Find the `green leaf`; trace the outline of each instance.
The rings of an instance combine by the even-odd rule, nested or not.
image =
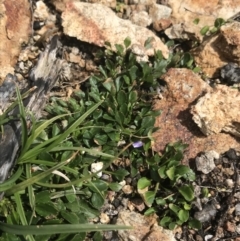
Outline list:
[[[160,221],[160,226],[166,227],[167,226],[171,223],[172,219],[171,217],[167,216],[163,217]]]
[[[106,89],[107,90],[110,92],[112,92],[112,89],[114,89],[114,84],[112,78],[108,78],[102,83],[103,85]]]
[[[122,185],[121,185],[117,183],[109,183],[109,188],[113,191],[118,192],[122,189]]]
[[[103,240],[103,236],[101,232],[95,232],[93,236],[93,241],[102,241]]]
[[[108,189],[108,185],[105,181],[101,180],[94,180],[90,182],[87,185],[91,190],[95,192],[100,192],[98,191],[102,192],[106,191]]]
[[[132,66],[129,70],[130,77],[132,82],[136,79],[137,75],[137,73],[138,67],[134,65],[135,66]]]
[[[209,30],[209,26],[204,26],[200,31],[201,35],[205,36],[206,34]]]
[[[194,60],[191,54],[187,52],[185,53],[184,54],[181,60],[181,65],[185,67],[186,66],[187,67],[191,67],[193,63]]]
[[[189,227],[194,229],[198,229],[198,230],[202,228],[202,225],[200,221],[195,219],[192,219],[188,221],[188,223]]]
[[[36,211],[38,214],[39,215],[44,217],[47,218],[54,216],[56,216],[58,212],[58,211],[52,202],[47,202],[49,203],[37,203],[36,206]]]
[[[210,33],[214,34],[215,33],[219,30],[218,28],[214,27],[210,29]]]
[[[165,165],[163,166],[158,169],[158,173],[161,178],[165,179],[167,176],[165,172],[166,170],[166,166]]]
[[[183,186],[178,189],[179,191],[182,195],[187,201],[192,201],[194,198],[194,194],[193,187],[189,185],[185,185]]]
[[[177,225],[175,222],[171,222],[168,226],[168,227],[170,230],[174,230]]]
[[[35,197],[36,201],[36,203],[47,203],[51,201],[50,199],[50,195],[49,191],[41,191],[37,193],[36,193]]]
[[[146,49],[152,48],[152,43],[154,40],[154,38],[152,37],[150,37],[145,41],[144,46]]]
[[[156,192],[154,191],[146,191],[148,192],[144,193],[144,200],[147,206],[150,207],[151,207],[154,201],[156,194]]]
[[[188,166],[182,165],[178,165],[175,172],[176,175],[182,176],[188,173],[190,169]]]
[[[74,213],[72,213],[64,210],[62,211],[61,212],[61,216],[68,222],[72,224],[77,224],[79,223],[79,219],[77,215]]]
[[[98,145],[103,145],[107,143],[108,139],[108,135],[104,134],[97,133],[99,134],[96,134],[94,138],[94,142]]]
[[[126,49],[131,45],[131,41],[129,37],[128,37],[124,39],[124,44]]]
[[[129,172],[127,170],[123,169],[119,168],[121,169],[119,169],[113,173],[111,174],[114,175],[117,179],[118,181],[122,181],[125,177],[125,176],[129,175]]]
[[[214,23],[214,26],[218,29],[227,22],[222,18],[217,18]]]
[[[98,193],[93,193],[92,198],[91,196],[91,200],[93,207],[95,207],[96,209],[100,209],[104,203],[104,198]]]
[[[201,72],[201,67],[195,67],[193,70],[194,73],[198,73]]]
[[[170,202],[169,207],[177,216],[178,214],[178,213],[180,209],[181,208],[176,205],[172,203],[171,204]]]
[[[175,178],[175,173],[176,167],[174,166],[170,168],[166,171],[166,173],[170,180],[174,180]]]
[[[193,20],[193,23],[197,25],[199,23],[200,19],[198,18],[197,18]]]
[[[74,237],[69,241],[82,241],[86,240],[86,233],[80,233],[82,234],[78,234],[74,235]]]
[[[127,99],[127,96],[125,92],[123,91],[119,91],[117,95],[117,99],[118,103],[120,106],[126,103]]]
[[[123,46],[119,44],[115,44],[115,49],[116,47],[117,52],[119,55],[123,55],[124,51],[124,50]]]
[[[151,207],[152,208],[148,208],[144,213],[145,216],[151,215],[155,213],[156,213],[155,209]]]
[[[178,214],[179,219],[183,222],[186,222],[189,218],[189,212],[186,210],[181,209]]]
[[[151,116],[147,116],[142,119],[141,128],[145,129],[146,128],[153,126],[154,126],[155,122],[155,118]]]
[[[137,91],[131,91],[129,95],[129,102],[133,104],[138,100],[138,95]]]
[[[156,198],[155,200],[157,205],[162,205],[162,206],[166,205],[166,200],[162,198]]]
[[[137,188],[139,189],[143,189],[151,185],[151,181],[145,177],[143,177],[139,179],[137,184]]]

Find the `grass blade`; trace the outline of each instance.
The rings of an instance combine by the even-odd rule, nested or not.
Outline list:
[[[24,226],[28,225],[24,210],[22,204],[21,197],[20,199],[20,194],[18,193],[14,193],[14,195],[17,207],[17,211],[19,215],[22,225],[26,225]],[[35,240],[32,235],[29,235],[29,233],[24,234],[27,235],[26,238],[26,239],[31,241],[35,241]]]
[[[71,133],[75,131],[75,130],[88,116],[102,104],[104,100],[103,100],[96,104],[87,111],[71,125],[59,138],[48,147],[47,146],[46,151],[49,151],[55,147],[59,144]]]
[[[7,224],[0,222],[0,230],[9,233],[20,235],[32,234],[36,235],[59,234],[68,233],[66,234],[85,232],[103,231],[116,230],[120,230],[133,229],[129,226],[121,225],[109,225],[101,224],[103,225],[83,224],[69,224],[53,225],[49,225],[41,226],[43,225],[29,226],[24,226]]]
[[[21,175],[23,171],[23,169],[20,165],[18,169],[7,181],[4,181],[6,182],[0,184],[0,191],[4,191],[7,190],[12,187],[19,178]]]
[[[75,152],[72,157],[67,160],[62,162],[47,170],[22,182],[16,185],[10,189],[6,191],[5,195],[8,196],[14,194],[16,192],[18,192],[35,183],[51,174],[54,170],[56,170],[69,163],[71,160],[76,154]]]

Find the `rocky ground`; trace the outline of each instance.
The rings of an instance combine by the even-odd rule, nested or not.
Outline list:
[[[183,162],[192,166],[198,175],[195,185],[196,202],[194,211],[196,216],[203,224],[202,230],[197,231],[183,227],[171,232],[158,227],[156,217],[146,218],[138,213],[142,200],[131,200],[120,197],[115,198],[112,205],[121,207],[117,218],[104,212],[100,218],[102,223],[109,223],[110,217],[116,219],[118,223],[130,224],[138,228],[130,234],[124,231],[120,233],[122,240],[211,240],[239,240],[240,233],[239,229],[240,217],[239,173],[240,131],[240,96],[238,88],[231,88],[239,84],[240,61],[239,57],[240,45],[240,24],[237,20],[240,9],[240,1],[207,2],[202,7],[202,2],[189,0],[179,1],[172,0],[162,1],[147,0],[131,1],[117,1],[111,0],[89,1],[53,0],[47,1],[8,0],[0,4],[0,54],[0,84],[8,73],[15,73],[21,86],[26,84],[30,69],[34,66],[40,54],[52,36],[59,35],[63,46],[61,53],[66,62],[66,67],[61,74],[61,82],[52,90],[51,95],[67,98],[76,90],[81,89],[81,83],[85,82],[91,74],[97,72],[97,62],[96,53],[98,49],[103,47],[106,41],[113,45],[122,43],[126,37],[130,37],[132,44],[130,48],[140,58],[146,61],[154,54],[154,50],[161,50],[165,59],[175,51],[190,51],[197,66],[201,67],[201,71],[198,75],[189,69],[181,68],[170,68],[161,78],[165,83],[153,107],[163,110],[155,125],[161,128],[156,132],[153,147],[156,151],[162,152],[167,143],[181,140],[189,145],[184,158]],[[221,17],[229,21],[214,34],[207,36],[200,35],[200,31],[205,25],[213,26],[216,19]],[[199,186],[209,188],[211,196],[202,197],[198,190]],[[149,36],[153,38],[152,47],[146,50],[143,44]],[[170,49],[166,46],[166,39],[176,40],[176,44]],[[113,233],[106,233],[105,240],[118,240]],[[107,206],[104,210],[111,210],[111,206]],[[194,23],[196,19],[200,20],[198,24]],[[130,191],[125,189],[125,195]],[[236,64],[226,65],[232,62]]]

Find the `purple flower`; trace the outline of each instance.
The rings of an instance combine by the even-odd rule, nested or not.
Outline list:
[[[139,141],[135,142],[132,144],[134,148],[138,148],[143,146],[143,142],[142,141]]]

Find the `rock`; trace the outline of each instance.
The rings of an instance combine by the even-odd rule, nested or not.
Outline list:
[[[153,28],[157,31],[161,31],[167,29],[172,23],[170,19],[167,19],[163,18],[159,20],[158,20],[153,23]]]
[[[215,206],[216,205],[211,204],[207,204],[201,211],[195,212],[194,217],[196,219],[200,221],[201,223],[209,221],[213,218],[214,218],[217,212],[217,210]]]
[[[229,232],[234,233],[236,230],[236,224],[232,222],[228,221],[227,221],[224,226],[225,226],[225,229]]]
[[[122,187],[122,192],[123,190],[124,194],[131,194],[133,191],[133,187],[130,185],[126,185]]]
[[[145,41],[150,37],[152,37],[152,48],[145,50],[145,54],[149,55],[153,55],[155,50],[161,50],[164,57],[167,58],[169,53],[167,46],[163,44],[161,40],[154,34],[149,30],[145,28],[132,24],[131,21],[118,18],[112,10],[107,7],[100,4],[92,4],[81,2],[71,2],[66,3],[66,7],[62,15],[62,25],[64,29],[64,33],[69,36],[74,37],[82,41],[95,44],[96,45],[102,47],[106,41],[110,42],[114,50],[115,48],[115,44],[123,44],[125,38],[128,37],[131,39],[132,44],[138,44],[144,46]]]
[[[219,154],[217,152],[213,151],[209,151],[204,153],[199,157],[196,157],[196,164],[197,170],[203,172],[201,173],[207,174],[211,172],[215,167],[214,159],[219,159]]]
[[[217,0],[210,1],[194,0],[196,1],[188,0],[177,1],[175,0],[168,0],[168,5],[172,10],[171,19],[173,23],[173,29],[175,24],[181,24],[183,28],[183,31],[178,33],[181,37],[179,38],[188,38],[202,40],[203,36],[200,33],[201,28],[207,25],[210,26],[214,26],[214,21],[218,18],[222,18],[226,20],[230,18],[239,12],[240,12],[240,0],[219,1]],[[195,25],[194,20],[199,18],[199,23]],[[172,35],[169,36],[169,30],[164,32],[171,38],[174,36]]]
[[[20,52],[22,44],[28,42],[30,31],[30,22],[31,24],[30,15],[31,17],[29,1],[27,0],[10,0],[6,1],[1,1],[0,6],[0,39],[1,37],[0,46],[0,70],[1,68],[0,75],[0,86],[8,73],[14,73],[14,68],[12,67],[16,64],[18,56]],[[21,29],[21,31],[18,30]]]
[[[87,2],[92,3],[98,3],[114,9],[116,8],[117,2],[116,0],[90,0]]]
[[[149,8],[149,14],[152,20],[153,24],[153,28],[157,31],[161,31],[167,28],[171,25],[171,21],[169,18],[171,14],[172,11],[171,8],[168,7],[164,5],[156,4],[152,4]]]
[[[228,63],[228,64],[224,66],[221,70],[220,74],[222,79],[227,83],[231,85],[231,84],[240,83],[240,69],[238,65],[234,63]]]
[[[133,11],[130,17],[131,22],[135,24],[140,26],[145,27],[149,26],[152,22],[152,19],[151,19],[146,11],[142,11],[138,12],[139,11]]]
[[[57,11],[62,12],[63,12],[65,8],[65,4],[71,0],[52,0],[51,3],[53,4]]]
[[[213,150],[219,153],[227,152],[231,148],[239,148],[239,140],[225,133],[214,134],[206,137],[199,129],[192,119],[192,115],[190,112],[192,104],[193,106],[197,99],[206,92],[211,92],[211,87],[206,84],[201,78],[190,70],[186,69],[169,69],[167,73],[161,77],[166,83],[166,89],[168,90],[163,93],[163,99],[156,101],[154,108],[162,111],[160,116],[157,117],[155,125],[161,129],[154,133],[154,149],[157,151],[162,152],[167,144],[170,142],[174,142],[181,140],[189,145],[184,154],[184,158],[183,163],[187,163],[191,158],[195,158],[198,153]]]
[[[193,114],[193,119],[194,121],[205,135],[217,134],[223,131],[239,137],[240,137],[240,116],[239,112],[240,100],[240,92],[236,89],[234,89],[224,85],[218,85],[216,88],[199,99],[196,105],[192,107],[191,113]]]
[[[150,4],[149,10],[149,14],[152,19],[153,22],[158,21],[164,18],[166,19],[170,17],[172,10],[172,9],[164,5],[156,4],[152,4],[151,6]]]
[[[110,220],[109,216],[105,213],[101,213],[100,216],[100,222],[103,224],[107,224],[111,221]]]
[[[49,16],[49,12],[48,8],[44,2],[42,1],[37,1],[36,4],[36,9],[34,11],[34,18],[40,21],[45,21],[47,20]]]
[[[91,166],[91,173],[97,173],[97,176],[100,177],[102,176],[102,171],[101,171],[103,167],[103,162],[95,162],[97,163],[92,163]]]
[[[158,222],[156,218],[156,215],[148,216],[144,216],[140,214],[133,211],[130,211],[124,210],[120,212],[119,213],[117,223],[115,223],[119,225],[122,224],[133,227],[133,230],[120,230],[118,231],[118,235],[121,240],[138,241],[143,241],[141,240],[150,241],[162,240],[167,241],[175,241],[174,235],[172,231],[163,229],[162,227],[158,226]]]
[[[234,22],[225,25],[221,27],[219,35],[214,36],[204,43],[197,48],[192,51],[196,64],[201,67],[202,71],[209,77],[219,77],[219,69],[230,62],[234,62],[240,65],[240,22]]]

